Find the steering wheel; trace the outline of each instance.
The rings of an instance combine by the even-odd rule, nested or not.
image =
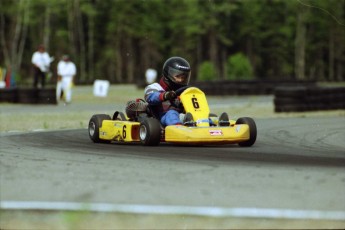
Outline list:
[[[171,104],[175,107],[181,109],[181,111],[184,111],[184,109],[183,105],[180,100],[179,97],[177,101],[171,101]],[[182,87],[176,90],[175,92],[177,96],[179,96],[187,89],[191,87],[192,86],[185,86],[183,87]]]
[[[179,96],[187,89],[191,87],[192,86],[185,86],[183,87],[182,87],[176,90],[175,92],[177,96]]]

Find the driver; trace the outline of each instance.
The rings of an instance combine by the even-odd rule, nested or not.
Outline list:
[[[162,76],[159,83],[155,83],[148,85],[145,89],[145,99],[151,107],[153,113],[160,121],[163,126],[173,125],[177,125],[182,124],[178,113],[182,112],[180,108],[176,105],[175,100],[177,97],[175,91],[179,89],[188,85],[190,79],[191,73],[191,69],[189,64],[184,58],[180,57],[172,57],[167,59],[163,66],[163,71]]]

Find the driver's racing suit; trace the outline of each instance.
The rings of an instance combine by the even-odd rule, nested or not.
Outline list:
[[[149,105],[153,113],[160,121],[163,126],[182,124],[180,119],[179,114],[180,111],[176,107],[172,101],[164,101],[163,94],[168,90],[168,86],[165,84],[163,80],[161,80],[160,83],[155,83],[148,85],[145,89],[145,99]]]

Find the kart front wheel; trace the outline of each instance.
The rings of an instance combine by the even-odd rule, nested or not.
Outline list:
[[[106,114],[98,114],[92,116],[89,122],[88,129],[89,136],[91,140],[95,143],[107,143],[111,142],[107,140],[103,140],[99,138],[99,129],[101,128],[103,120],[111,120],[110,116]]]
[[[255,143],[257,135],[257,130],[255,122],[252,118],[248,117],[241,117],[236,121],[236,125],[239,124],[247,124],[249,126],[250,136],[249,140],[242,142],[239,143],[239,146],[245,147],[249,147],[253,145]]]
[[[157,119],[153,118],[149,118],[145,119],[141,122],[139,132],[139,137],[142,144],[146,146],[156,146],[159,144],[161,136],[161,127],[160,123]]]

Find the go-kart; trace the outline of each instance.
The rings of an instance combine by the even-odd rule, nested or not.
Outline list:
[[[148,104],[143,99],[127,102],[126,115],[122,112],[116,110],[112,117],[106,114],[97,114],[92,116],[89,122],[88,129],[89,136],[92,141],[96,143],[125,142],[136,142],[148,146],[155,146],[162,142],[177,144],[201,144],[205,145],[222,144],[233,144],[237,143],[240,146],[250,147],[256,142],[257,130],[256,125],[253,119],[249,117],[241,117],[236,120],[230,120],[228,114],[224,112],[219,116],[211,113],[204,93],[199,89],[195,87],[190,87],[186,86],[176,91],[178,98],[179,106],[183,106],[184,118],[181,122],[182,125],[171,125],[163,127]],[[132,111],[131,116],[128,115],[127,111]]]

